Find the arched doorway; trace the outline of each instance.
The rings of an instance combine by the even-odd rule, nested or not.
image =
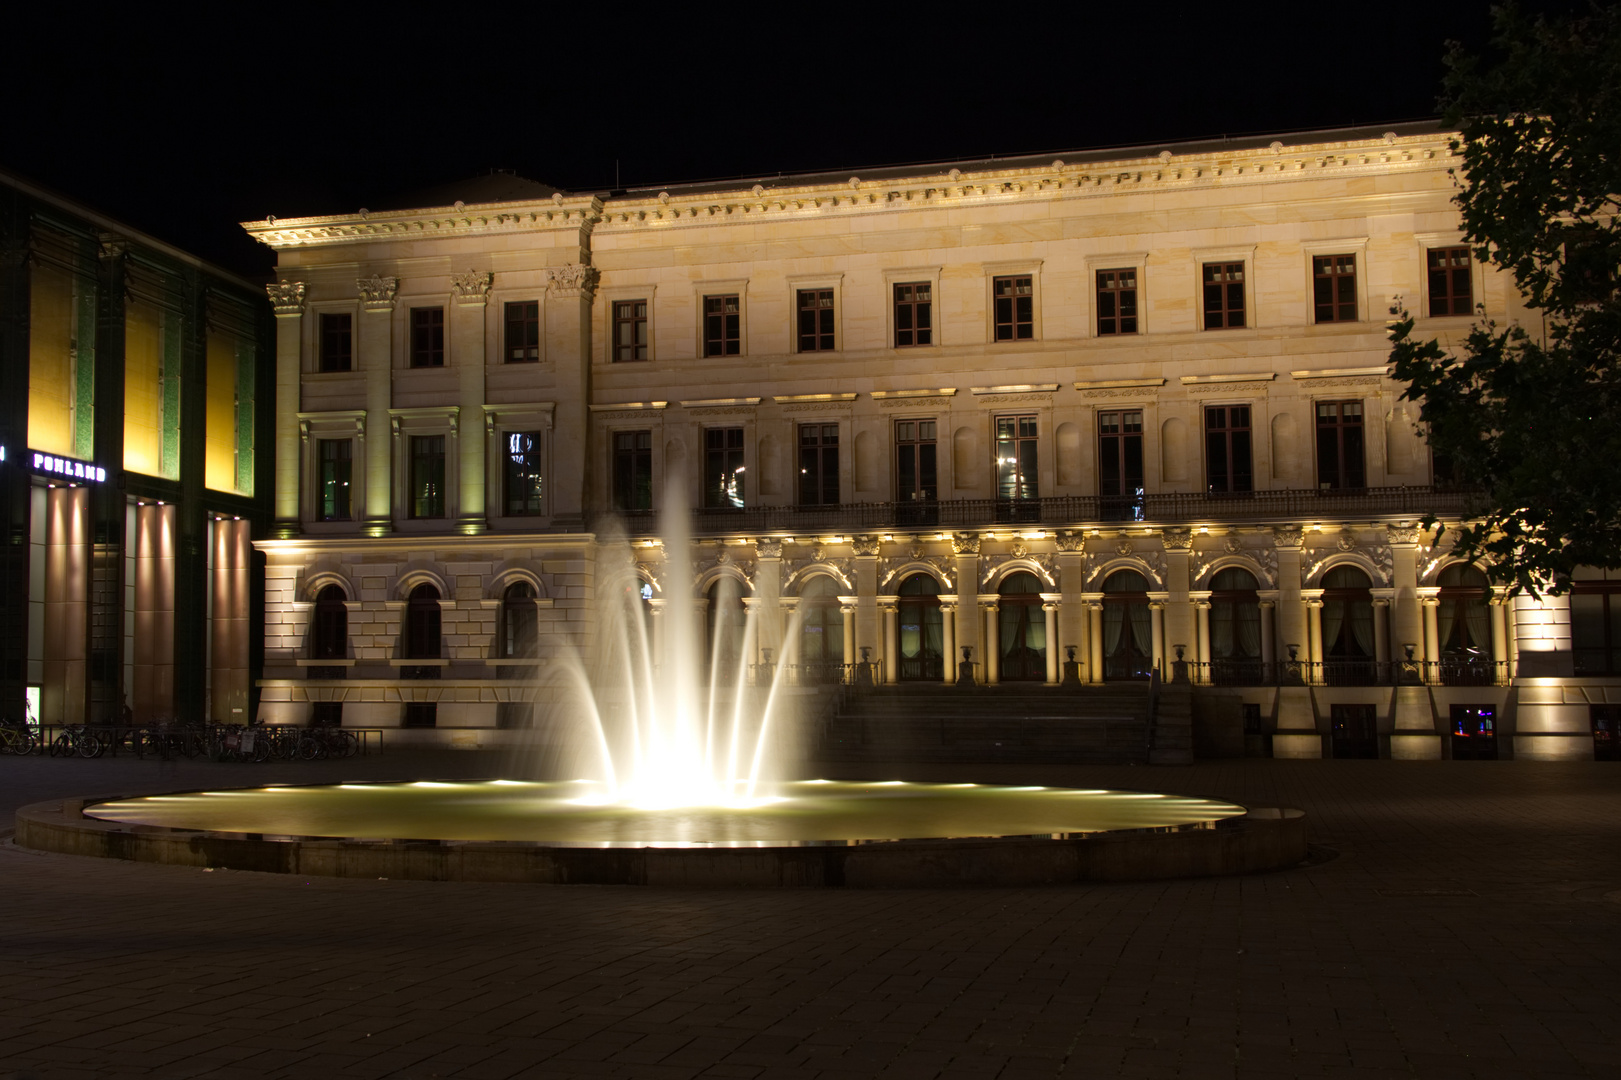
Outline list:
[[[1044,681],[1046,676],[1046,627],[1040,594],[1041,583],[1034,574],[1022,571],[1006,576],[999,588],[999,609],[998,632],[1000,678],[1004,681]]]
[[[1218,685],[1256,685],[1263,682],[1261,667],[1261,615],[1257,594],[1258,583],[1253,575],[1240,567],[1227,567],[1212,576],[1209,618],[1211,681]]]
[[[938,582],[928,574],[919,573],[906,578],[897,590],[899,631],[898,638],[897,679],[905,681],[940,681],[943,677],[943,624],[940,606]]]
[[[1122,569],[1110,574],[1103,584],[1103,627],[1104,677],[1106,681],[1149,679],[1152,669],[1151,624],[1147,593],[1148,582],[1140,572]]]
[[[1444,685],[1491,685],[1495,681],[1488,599],[1489,582],[1485,573],[1477,567],[1466,563],[1455,563],[1444,568],[1438,576],[1438,627],[1440,674]]]
[[[805,582],[799,593],[799,663],[802,682],[837,682],[842,678],[844,655],[843,617],[838,597],[838,587],[834,578],[818,573]]]
[[[724,679],[737,672],[743,651],[745,624],[745,616],[739,583],[729,578],[722,578],[711,585],[707,592],[706,617],[706,646],[709,651],[710,666]]]
[[[1340,566],[1329,570],[1322,578],[1323,604],[1321,615],[1322,650],[1325,682],[1331,685],[1372,685],[1376,681],[1371,583],[1365,572],[1353,566]]]

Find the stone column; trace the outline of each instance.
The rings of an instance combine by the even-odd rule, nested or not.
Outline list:
[[[1375,595],[1372,601],[1373,613],[1373,625],[1375,641],[1375,660],[1382,670],[1387,670],[1392,658],[1390,644],[1388,622],[1391,600],[1389,596]],[[1376,593],[1384,591],[1375,589]]]
[[[1104,665],[1102,623],[1103,593],[1086,593],[1083,601],[1087,615],[1088,681],[1094,684],[1101,684],[1104,680]]]
[[[1303,533],[1297,526],[1273,528],[1273,535],[1277,558],[1278,605],[1275,612],[1277,657],[1280,661],[1287,658],[1289,645],[1299,646],[1301,660],[1309,658],[1307,634],[1306,610],[1300,594]]]
[[[950,540],[956,560],[956,581],[958,601],[957,624],[957,645],[971,647],[975,655],[983,660],[986,651],[982,648],[982,624],[976,600],[978,594],[980,537],[975,533],[955,533]]]
[[[275,472],[274,535],[288,538],[300,532],[299,496],[301,463],[298,414],[301,406],[301,343],[307,285],[303,282],[283,279],[266,287],[276,318]]]
[[[1058,549],[1060,606],[1058,616],[1058,636],[1063,644],[1077,646],[1077,657],[1084,673],[1088,664],[1087,633],[1088,616],[1083,598],[1086,584],[1085,572],[1084,537],[1079,531],[1064,531],[1057,533],[1056,544]]]
[[[838,596],[843,623],[844,663],[848,670],[855,664],[857,656],[855,638],[855,623],[857,608],[857,598],[853,596]]]
[[[1507,646],[1508,640],[1506,612],[1508,608],[1507,597],[1500,593],[1490,596],[1488,603],[1491,621],[1492,658],[1495,665],[1505,665],[1509,659]]]
[[[651,599],[649,603],[651,616],[651,638],[650,647],[652,663],[656,669],[663,667],[665,662],[664,649],[664,619],[667,601],[663,599]]]
[[[884,666],[883,682],[894,685],[897,681],[900,658],[898,634],[898,596],[882,596],[876,598],[882,621],[882,658]]]
[[[1307,624],[1306,659],[1317,666],[1324,662],[1324,644],[1322,638],[1321,616],[1323,604],[1321,589],[1301,590],[1303,602],[1307,610]]]
[[[1148,593],[1151,623],[1151,650],[1152,654],[1151,665],[1153,670],[1159,672],[1162,680],[1167,677],[1165,631],[1165,619],[1166,593]]]
[[[977,598],[983,616],[984,634],[983,639],[983,659],[986,685],[999,685],[999,597],[995,594],[982,594]]]
[[[1439,638],[1438,624],[1439,590],[1435,587],[1425,587],[1418,590],[1423,613],[1423,659],[1433,664],[1439,662],[1441,645]]]
[[[1391,625],[1392,652],[1403,653],[1405,644],[1414,643],[1423,649],[1423,627],[1417,587],[1417,569],[1419,528],[1410,526],[1386,526],[1393,557]]]
[[[398,278],[374,276],[357,280],[362,310],[358,327],[357,358],[365,379],[366,418],[362,433],[363,503],[353,508],[367,533],[375,535],[392,531],[392,497],[393,493],[391,424],[393,351],[392,333]]]
[[[1272,665],[1277,662],[1278,654],[1276,644],[1276,635],[1274,626],[1277,590],[1269,590],[1264,598],[1257,600],[1260,611],[1261,658],[1264,665]]]
[[[759,635],[761,647],[771,650],[778,663],[787,663],[788,659],[784,652],[785,621],[781,596],[782,544],[780,539],[763,538],[755,540],[756,570],[753,584],[755,594],[759,601]]]
[[[1045,618],[1045,645],[1046,679],[1047,685],[1057,685],[1059,681],[1059,664],[1060,652],[1057,628],[1060,603],[1056,594],[1042,594],[1043,603],[1042,607]]]
[[[1208,672],[1212,657],[1210,633],[1211,593],[1208,589],[1189,593],[1196,617],[1196,642],[1194,642],[1194,658],[1204,671]]]
[[[799,597],[779,597],[777,602],[779,614],[778,618],[781,629],[779,662],[798,665],[804,662],[801,655],[802,635],[795,620],[795,615],[799,601]]]
[[[548,500],[554,527],[585,527],[587,512],[585,501],[593,461],[587,405],[591,398],[590,362],[592,309],[599,272],[583,262],[546,268],[548,285],[544,309],[545,354],[555,376],[556,424],[551,443],[553,460],[549,463],[551,490]],[[606,494],[610,486],[602,481],[597,488]],[[608,496],[600,496],[605,506]]]
[[[489,272],[470,271],[452,276],[451,283],[455,301],[450,312],[450,356],[458,374],[460,414],[472,426],[484,414],[486,365],[489,361],[485,339],[486,309],[492,276]],[[457,459],[459,487],[455,531],[468,534],[488,531],[486,476],[487,448],[475,427],[458,440]],[[493,427],[493,416],[486,419]]]
[[[1188,528],[1164,529],[1161,534],[1166,554],[1163,669],[1162,674],[1168,681],[1170,677],[1170,661],[1174,659],[1174,645],[1182,644],[1191,648],[1195,645],[1197,615],[1189,593],[1191,585],[1189,567],[1192,548],[1192,534]]]
[[[958,605],[955,599],[942,599],[940,607],[942,619],[942,641],[944,657],[943,670],[943,682],[947,685],[954,684],[956,677],[956,665],[958,661],[956,645],[956,610]]]

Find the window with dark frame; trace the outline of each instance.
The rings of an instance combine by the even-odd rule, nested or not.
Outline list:
[[[617,363],[647,361],[648,357],[648,304],[645,299],[615,301],[613,305],[613,362]]]
[[[348,313],[322,313],[319,320],[320,337],[319,368],[320,372],[346,372],[352,370],[353,348],[352,315]]]
[[[894,287],[894,310],[895,348],[932,345],[932,282],[898,283]]]
[[[543,513],[544,476],[542,465],[542,436],[540,432],[506,432],[504,436],[504,450],[503,459],[505,512],[507,516],[533,516]]]
[[[619,511],[644,511],[652,509],[651,430],[615,432],[613,436],[613,508]]]
[[[409,483],[409,516],[414,519],[441,518],[445,516],[445,449],[446,439],[444,435],[410,436]]]
[[[1137,272],[1135,268],[1098,270],[1096,275],[1097,295],[1097,332],[1099,336],[1137,334]]]
[[[409,728],[436,728],[436,719],[437,703],[417,703],[413,702],[404,704],[404,714],[402,720],[402,727]]]
[[[440,591],[433,585],[425,583],[416,586],[409,595],[406,607],[406,659],[436,659],[441,657],[442,639],[442,612]]]
[[[704,507],[708,509],[742,509],[745,504],[744,432],[741,427],[727,428],[709,428],[704,431]]]
[[[539,362],[540,357],[540,317],[538,300],[505,303],[505,359],[507,363]]]
[[[1243,262],[1211,262],[1202,265],[1204,329],[1240,328],[1245,326],[1245,266]]]
[[[834,318],[834,290],[830,289],[797,290],[798,328],[798,352],[829,351],[835,349]]]
[[[1035,415],[999,417],[995,418],[995,456],[996,498],[1003,500],[1032,500],[1039,497],[1037,419]]]
[[[1143,414],[1141,410],[1113,410],[1098,412],[1100,510],[1106,520],[1137,519],[1141,518],[1144,489]]]
[[[1573,581],[1569,600],[1572,650],[1575,674],[1579,676],[1621,674],[1621,574],[1611,571],[1598,571],[1606,577]]]
[[[839,470],[839,426],[832,424],[799,424],[799,505],[834,505],[840,503]]]
[[[704,353],[705,357],[740,355],[740,296],[736,294],[704,296]]]
[[[1325,490],[1358,489],[1365,487],[1363,403],[1359,401],[1316,402],[1316,433],[1319,488]]]
[[[1429,313],[1431,317],[1458,315],[1469,315],[1473,312],[1471,253],[1467,245],[1428,249],[1427,257]]]
[[[528,582],[518,581],[508,586],[503,595],[501,613],[501,630],[498,646],[502,659],[518,659],[535,657],[538,638],[538,623],[535,590]]]
[[[1357,321],[1356,272],[1356,255],[1312,256],[1315,323],[1350,322]]]
[[[352,441],[348,439],[322,439],[317,441],[319,518],[324,521],[349,520],[351,512]]]
[[[444,366],[444,309],[440,307],[411,308],[410,367],[417,368]]]
[[[896,498],[898,502],[934,501],[938,498],[936,420],[901,420],[895,422],[896,474]]]
[[[996,341],[1028,340],[1033,338],[1033,277],[1029,275],[993,277],[994,333]]]
[[[1250,406],[1206,406],[1205,416],[1207,491],[1213,494],[1233,494],[1253,492],[1252,441]]]
[[[311,658],[318,660],[346,659],[348,654],[348,637],[346,596],[342,586],[333,584],[323,587],[317,596],[314,606],[313,635]]]

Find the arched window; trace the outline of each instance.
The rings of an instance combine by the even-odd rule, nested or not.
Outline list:
[[[1335,685],[1371,685],[1375,680],[1374,628],[1370,578],[1361,570],[1352,566],[1340,566],[1329,570],[1322,578],[1323,600],[1321,627],[1326,681]]]
[[[845,657],[844,650],[843,616],[838,598],[838,585],[834,578],[823,574],[817,574],[808,579],[800,590],[799,615],[799,661],[806,680],[814,682],[837,681],[841,676]]]
[[[1106,680],[1148,679],[1152,670],[1151,622],[1147,594],[1148,581],[1138,571],[1122,569],[1110,574],[1103,584],[1103,631],[1104,675]]]
[[[720,578],[707,591],[706,620],[706,638],[712,666],[718,667],[721,679],[730,678],[738,669],[743,649],[745,625],[745,614],[738,583],[730,578]]]
[[[415,587],[410,594],[406,610],[406,659],[438,659],[441,654],[441,617],[440,594],[435,586],[425,583]]]
[[[1008,575],[1000,584],[998,626],[999,672],[1001,680],[1014,681],[1044,680],[1046,675],[1046,625],[1040,594],[1041,582],[1034,574],[1023,571]]]
[[[1254,685],[1262,681],[1261,664],[1261,615],[1257,595],[1257,581],[1251,573],[1239,567],[1228,567],[1217,572],[1211,579],[1209,630],[1212,681],[1220,685]]]
[[[503,595],[501,613],[500,655],[505,659],[534,658],[537,641],[537,616],[534,587],[526,581],[518,581],[508,586]]]
[[[311,658],[318,660],[333,660],[346,659],[348,654],[346,594],[340,585],[330,584],[319,590],[314,607],[313,636],[311,647]]]
[[[1489,603],[1489,582],[1485,573],[1477,567],[1464,563],[1455,563],[1444,568],[1438,576],[1438,636],[1441,650],[1440,663],[1442,682],[1448,685],[1490,685],[1494,680]]]
[[[940,607],[938,582],[930,574],[916,573],[906,578],[898,589],[898,636],[897,679],[910,681],[942,680],[944,672],[943,641],[943,621]]]

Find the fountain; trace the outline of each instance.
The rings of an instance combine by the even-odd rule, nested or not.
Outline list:
[[[655,656],[630,545],[621,537],[602,542],[596,576],[597,620],[590,639],[550,660],[540,688],[547,703],[513,772],[580,777],[566,780],[405,781],[190,792],[32,806],[18,813],[18,842],[28,846],[166,862],[358,876],[689,885],[883,885],[1028,884],[1067,880],[1178,876],[1251,870],[1296,864],[1305,857],[1305,824],[1298,811],[1258,811],[1218,801],[1148,793],[963,783],[843,782],[795,777],[782,749],[792,743],[796,720],[784,686],[798,623],[789,621],[783,658],[760,688],[746,677],[760,629],[754,612],[745,618],[735,654],[725,648],[736,629],[717,617],[709,653],[733,661],[703,664],[700,635],[680,631],[680,620],[697,617],[669,601],[662,656]],[[692,553],[683,513],[665,528],[664,562],[683,597]]]

